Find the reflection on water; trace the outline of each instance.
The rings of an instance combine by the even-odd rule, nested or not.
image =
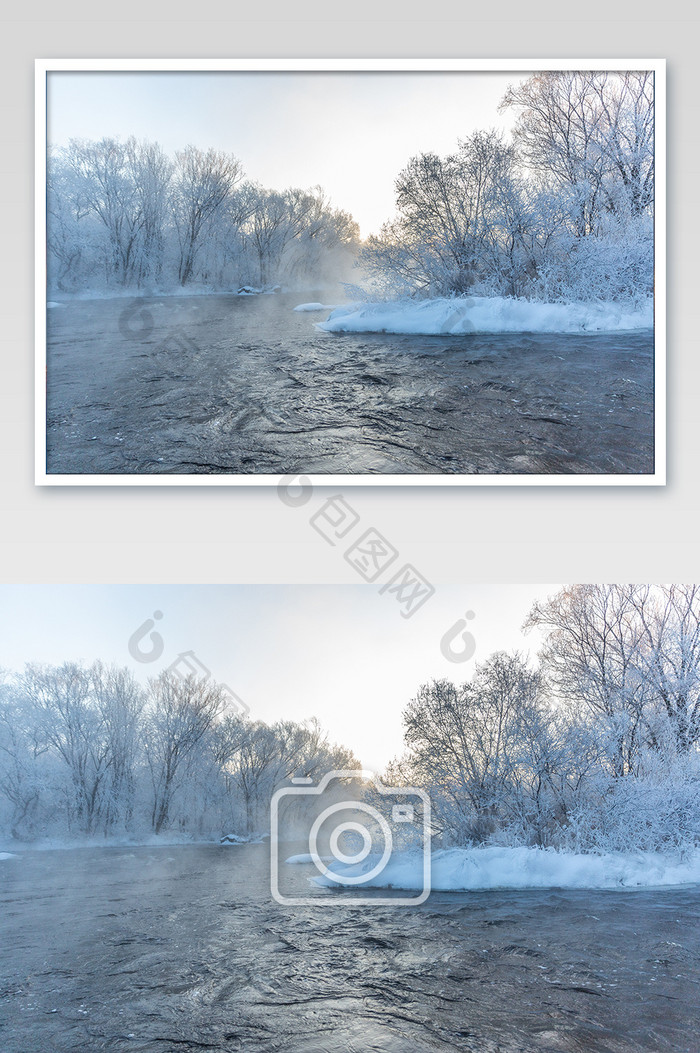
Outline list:
[[[67,303],[48,311],[48,471],[58,473],[391,473],[414,474],[648,473],[653,471],[653,335],[649,332],[596,335],[524,335],[437,337],[321,333],[313,324],[326,316],[293,312],[300,295],[166,297],[146,301],[110,300]]]
[[[627,892],[533,891],[434,895],[419,908],[336,906],[331,891],[316,889],[318,905],[286,909],[273,902],[269,890],[268,848],[263,845],[215,846],[211,845],[28,853],[0,863],[0,905],[5,953],[0,957],[0,1047],[4,1053],[93,1053],[98,1050],[162,1053],[202,1050],[290,1053],[420,1053],[424,1051],[575,1051],[595,1053],[697,1049],[696,1012],[700,957],[700,906],[696,889]],[[308,889],[308,868],[293,866],[291,880]]]

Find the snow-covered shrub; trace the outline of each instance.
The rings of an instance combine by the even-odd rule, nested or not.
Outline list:
[[[626,223],[609,216],[597,235],[579,238],[565,237],[553,245],[540,261],[536,277],[530,287],[530,294],[548,301],[576,301],[580,302],[613,301],[634,304],[643,302],[654,293],[653,225],[649,217],[642,217]]]
[[[576,851],[651,851],[690,850],[700,845],[700,764],[697,757],[678,759],[649,754],[645,757],[641,772],[605,782],[601,780],[592,783],[569,816],[559,838],[559,846]]]

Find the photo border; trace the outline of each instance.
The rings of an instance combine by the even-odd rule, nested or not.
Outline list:
[[[567,70],[650,70],[654,72],[655,144],[654,276],[654,472],[645,474],[590,474],[570,475],[548,474],[382,474],[376,475],[310,474],[305,477],[315,486],[584,486],[664,486],[666,480],[666,59],[627,58],[585,59],[484,59],[308,58],[164,59],[109,58],[41,59],[35,61],[35,486],[276,486],[284,470],[271,474],[59,474],[46,472],[47,261],[46,232],[47,75],[58,71],[225,72],[343,72],[525,72]]]

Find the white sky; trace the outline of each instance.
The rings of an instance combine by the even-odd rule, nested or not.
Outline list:
[[[1,667],[18,671],[29,660],[53,663],[101,660],[129,667],[141,682],[165,669],[184,651],[192,651],[216,680],[227,685],[249,705],[251,718],[269,722],[285,718],[301,721],[316,715],[333,740],[351,748],[365,767],[378,771],[402,749],[401,713],[421,684],[436,676],[461,682],[471,677],[475,664],[499,649],[536,653],[540,642],[537,634],[522,635],[521,626],[534,599],[553,594],[560,586],[438,586],[435,595],[411,619],[402,619],[397,601],[391,594],[380,595],[377,586],[0,585]],[[468,623],[478,645],[473,659],[460,665],[445,660],[440,651],[440,641],[448,629],[470,609],[476,616]],[[127,647],[130,636],[158,609],[164,616],[155,624],[165,644],[161,658],[147,665],[133,660]]]
[[[70,138],[138,137],[157,141],[169,154],[190,144],[234,153],[242,162],[247,178],[273,189],[322,185],[336,207],[351,212],[360,225],[362,237],[374,232],[394,213],[394,179],[414,154],[427,151],[445,154],[454,151],[458,140],[481,128],[508,129],[513,122],[509,114],[499,115],[497,107],[509,84],[528,77],[528,73],[368,72],[201,72],[51,72],[48,76],[48,141],[55,146],[65,145]]]

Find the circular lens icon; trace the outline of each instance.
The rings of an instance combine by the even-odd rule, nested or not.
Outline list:
[[[392,853],[393,843],[391,830],[386,820],[377,809],[363,802],[340,802],[325,809],[316,819],[309,834],[309,842],[310,854],[315,865],[324,875],[345,885],[365,884],[382,871]],[[372,869],[359,875],[338,874],[325,864],[319,855],[317,843],[321,827],[329,817],[339,812],[347,812],[348,810],[365,812],[374,820],[381,830],[384,840],[384,847],[381,857]],[[345,865],[353,865],[365,861],[372,848],[372,838],[368,829],[359,822],[347,821],[337,825],[330,836],[330,849],[336,861]],[[342,851],[339,845],[340,838],[350,832],[361,835],[362,848],[352,855]]]
[[[336,827],[330,837],[330,850],[334,857],[344,864],[351,865],[364,861],[371,849],[371,837],[366,828],[359,823],[348,821]],[[351,855],[343,852],[339,845],[340,838],[349,833],[359,834],[364,846],[356,853]]]

